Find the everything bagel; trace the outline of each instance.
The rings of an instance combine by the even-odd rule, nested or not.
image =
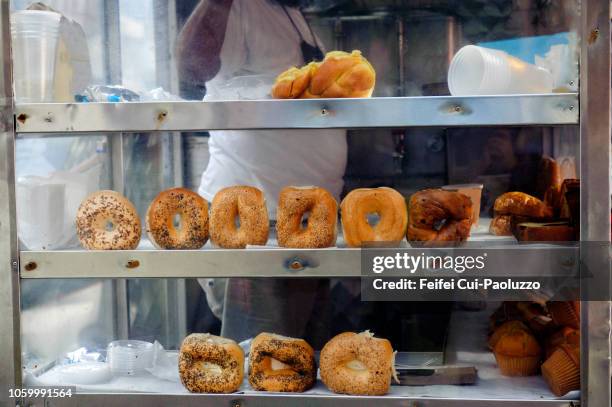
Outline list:
[[[179,375],[182,383],[190,392],[205,393],[228,393],[236,391],[242,383],[244,372],[244,352],[233,340],[209,334],[194,333],[186,337],[181,346],[179,356]]]
[[[312,387],[316,379],[316,367],[313,348],[303,339],[292,338],[268,333],[262,333],[252,340],[249,356],[249,382],[254,389],[259,390],[281,392],[302,392]]]

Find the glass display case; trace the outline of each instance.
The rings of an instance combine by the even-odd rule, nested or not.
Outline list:
[[[478,0],[304,0],[150,0],[130,1],[0,0],[0,25],[2,34],[0,164],[0,343],[0,405],[15,406],[195,405],[258,406],[316,405],[447,406],[610,406],[610,375],[612,274],[610,270],[610,3],[602,1]],[[318,362],[323,346],[339,332],[369,330],[392,343],[399,380],[382,395],[338,394],[318,375],[312,388],[302,393],[257,391],[246,377],[238,389],[228,394],[190,393],[180,380],[178,362],[184,337],[197,332],[228,336],[248,351],[253,335],[267,331],[307,339]],[[315,184],[329,189],[338,203],[357,188],[391,187],[415,210],[410,197],[425,189],[478,185],[480,201],[465,244],[428,248],[404,238],[394,246],[357,247],[347,239],[343,216],[337,223],[337,237],[329,247],[288,248],[279,243],[276,203],[280,187]],[[267,244],[225,249],[209,241],[201,249],[165,250],[151,240],[148,207],[160,192],[179,186],[201,194],[210,204],[223,183],[258,186],[265,192],[271,219]],[[579,386],[561,394],[551,388],[538,368],[525,377],[503,374],[487,341],[501,313],[536,311],[524,321],[545,349],[550,333],[561,326],[541,305],[558,298],[579,303]],[[488,254],[484,275],[466,273],[464,278],[541,279],[550,285],[496,296],[485,290],[415,293],[381,296],[368,290],[373,257],[389,251],[415,256]],[[279,74],[290,67],[321,59],[331,50],[360,50],[377,78],[369,97],[334,97],[324,93],[285,99],[270,96]],[[140,242],[133,250],[86,250],[80,242],[75,220],[79,206],[90,193],[110,189],[125,195],[140,216]],[[579,212],[571,218],[521,219],[505,237],[491,233],[497,198],[508,190],[524,192],[549,203],[546,163],[554,162],[560,180],[579,180]],[[145,368],[126,373],[112,364],[113,342],[123,340],[144,341],[148,354]],[[573,235],[564,242],[534,242],[517,232],[522,224],[568,224]],[[33,29],[18,13],[41,9],[61,14],[55,32],[39,21]],[[441,278],[454,279],[464,271],[438,271]],[[365,222],[374,227],[382,216],[373,211]],[[64,389],[59,397],[33,389]],[[546,321],[545,335],[529,324]],[[56,48],[28,55],[28,51],[51,45]],[[48,76],[41,86],[31,75]],[[449,219],[431,227],[438,233]],[[226,168],[240,169],[230,177]]]

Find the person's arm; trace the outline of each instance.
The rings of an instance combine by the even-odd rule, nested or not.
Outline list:
[[[178,37],[177,44],[178,73],[181,81],[189,85],[204,88],[206,82],[214,77],[219,71],[221,67],[221,52],[225,38],[231,8],[234,0],[202,0],[190,16]]]

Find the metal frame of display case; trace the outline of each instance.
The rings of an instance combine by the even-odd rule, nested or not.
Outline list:
[[[169,277],[153,265],[161,255],[155,251],[99,252],[19,252],[17,243],[14,153],[16,133],[168,131],[218,129],[366,127],[520,125],[580,124],[581,222],[581,242],[606,242],[597,253],[580,251],[581,260],[598,283],[610,287],[611,279],[609,256],[610,226],[610,1],[582,0],[581,5],[581,94],[499,96],[454,98],[447,97],[352,100],[141,103],[129,104],[36,104],[13,107],[10,61],[9,0],[0,0],[0,33],[3,37],[0,70],[0,194],[0,352],[4,357],[0,369],[0,386],[21,387],[20,314],[20,278],[127,277]],[[307,404],[321,406],[397,406],[426,407],[468,405],[477,407],[502,406],[575,406],[577,402],[569,400],[495,400],[428,398],[281,395],[260,393],[256,395],[237,394],[221,395],[79,394],[70,398],[45,400],[45,406],[125,406],[139,404],[154,406],[174,405],[195,406],[204,402],[230,406],[279,406]],[[352,249],[288,251],[264,250],[250,253],[226,251],[163,253],[175,264],[182,261],[187,265],[207,255],[216,258],[210,267],[187,267],[180,276],[216,276],[215,267],[221,262],[229,266],[246,267],[247,256],[257,257],[257,262],[285,274],[286,260],[298,258],[298,266],[308,262],[330,265],[319,269],[306,267],[305,276],[339,276],[356,275],[359,258]],[[590,301],[581,306],[582,352],[582,379],[581,406],[603,407],[611,404],[610,375],[610,301]],[[0,388],[0,405],[39,405],[40,401],[9,399],[7,388]],[[344,258],[348,265],[337,272],[331,271],[338,258]],[[72,264],[60,275],[58,264]],[[245,275],[239,272],[230,275]]]
[[[20,253],[21,279],[71,278],[200,278],[205,272],[206,277],[319,277],[361,277],[361,266],[362,250],[355,248],[312,249],[260,248],[243,250],[214,249],[175,251],[143,250],[127,250],[119,252],[105,251],[24,251]],[[492,242],[462,250],[476,250],[487,254],[488,276],[509,277],[525,277],[534,276],[534,269],[544,270],[537,276],[558,277],[572,275],[573,268],[578,262],[578,246],[496,244]],[[456,272],[452,271],[436,271],[436,276],[452,277]],[[416,256],[422,254],[422,248],[404,248]],[[453,249],[438,250],[445,255],[453,253]],[[182,265],[177,269],[176,264]]]
[[[409,97],[358,99],[320,99],[203,102],[196,101],[125,103],[65,104],[29,104],[16,107],[16,131],[21,134],[30,133],[69,133],[172,131],[259,129],[287,129],[395,127],[443,126],[565,125],[578,123],[578,95],[574,93],[563,94],[462,97],[439,96],[435,97]]]

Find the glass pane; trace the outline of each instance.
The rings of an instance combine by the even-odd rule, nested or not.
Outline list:
[[[371,63],[376,73],[375,97],[449,95],[448,77],[455,78],[455,94],[541,93],[577,90],[577,52],[578,2],[573,0],[559,5],[552,2],[498,0],[493,2],[470,0],[454,2],[424,1],[290,1],[234,2],[232,7],[220,5],[208,7],[206,2],[187,1],[178,3],[153,0],[138,2],[96,1],[85,6],[80,1],[54,0],[49,5],[66,16],[74,25],[68,43],[60,34],[60,41],[66,42],[67,51],[60,47],[56,76],[69,79],[55,80],[55,100],[63,100],[68,96],[92,101],[149,100],[172,100],[178,97],[200,100],[206,95],[208,100],[269,98],[275,77],[285,70],[322,58],[319,52],[360,50]],[[309,94],[315,97],[361,96],[356,82],[337,94],[331,88],[324,94],[325,85],[308,85]],[[14,10],[22,10],[30,5],[28,1],[16,0],[11,2]],[[467,44],[482,47],[464,52],[460,59],[458,52]],[[99,88],[105,86],[122,86],[136,94],[127,93],[121,88]],[[448,72],[454,57],[457,63],[451,76]],[[306,97],[296,86],[293,97]],[[15,79],[31,73],[18,71]],[[60,90],[71,81],[74,86]],[[318,75],[326,75],[326,68]]]
[[[301,66],[330,50],[360,50],[377,74],[372,98],[450,95],[449,69],[463,47],[474,44],[456,89],[461,94],[577,91],[578,1],[446,1],[234,0],[232,8],[206,6],[228,2],[146,0],[139,2],[97,1],[89,3],[55,0],[48,3],[83,29],[82,39],[87,47],[66,45],[69,54],[58,55],[53,79],[54,101],[93,102],[268,99],[277,75],[294,65]],[[482,184],[482,193],[474,203],[481,221],[466,230],[486,241],[519,247],[510,229],[501,237],[490,233],[490,220],[497,216],[494,202],[506,191],[524,192],[544,201],[548,191],[556,192],[558,181],[580,178],[578,126],[490,127],[432,127],[357,129],[254,131],[212,131],[208,133],[118,133],[110,135],[28,136],[17,139],[17,201],[20,244],[23,251],[81,249],[74,224],[77,207],[89,192],[110,188],[123,194],[136,206],[143,231],[138,250],[156,250],[147,233],[147,210],[160,191],[182,186],[197,192],[210,202],[223,186],[252,185],[263,189],[272,221],[267,249],[279,248],[274,226],[279,190],[290,185],[319,185],[331,191],[338,203],[356,188],[392,187],[407,201],[416,191],[458,184]],[[184,337],[193,331],[220,334],[241,342],[265,330],[306,339],[318,353],[333,336],[344,331],[372,330],[377,336],[389,339],[398,354],[397,367],[464,365],[477,368],[479,378],[475,386],[391,387],[391,395],[477,399],[555,399],[541,376],[513,378],[501,373],[494,354],[487,347],[487,334],[507,319],[522,319],[539,342],[544,360],[550,332],[561,330],[550,310],[535,301],[512,305],[477,301],[362,302],[359,278],[264,279],[260,278],[144,279],[127,280],[25,281],[22,286],[23,340],[28,384],[53,383],[63,366],[76,362],[108,361],[107,346],[113,340],[132,339],[158,343],[168,351],[168,363],[141,374],[150,380],[144,388],[138,378],[115,375],[112,382],[81,390],[114,392],[137,391],[185,393],[177,377],[176,354]],[[369,96],[370,88],[357,92],[346,67],[329,74],[334,84],[314,91],[315,76],[326,71],[320,66],[304,74],[310,82],[292,97],[324,97]],[[238,264],[228,260],[211,265],[206,257],[226,253],[210,241],[201,249],[202,271],[220,274]],[[579,224],[556,216],[512,219],[515,224],[559,222],[574,235]],[[347,254],[342,218],[331,250],[336,256]],[[560,178],[554,181],[542,164],[548,157],[555,159]],[[280,264],[251,262],[253,269],[279,270]],[[162,273],[178,272],[188,264],[178,261],[172,270],[156,270]],[[330,391],[320,381],[312,392],[329,395]],[[429,231],[438,233],[449,219],[443,217]],[[30,2],[13,0],[13,10],[24,10]],[[371,77],[369,66],[359,59],[359,72]],[[551,324],[543,334],[533,319]],[[75,313],[68,327],[64,314]],[[402,230],[402,247],[409,248]],[[229,256],[250,252],[236,249]],[[489,115],[499,114],[492,103]],[[322,267],[322,274],[337,271]],[[254,391],[245,382],[243,391]],[[574,391],[565,397],[580,398]]]
[[[36,250],[73,248],[79,246],[74,225],[74,217],[81,202],[88,194],[101,189],[108,189],[111,185],[111,158],[107,136],[80,137],[76,136],[58,136],[50,138],[41,138],[35,136],[18,139],[16,145],[16,177],[18,230],[22,249]]]

